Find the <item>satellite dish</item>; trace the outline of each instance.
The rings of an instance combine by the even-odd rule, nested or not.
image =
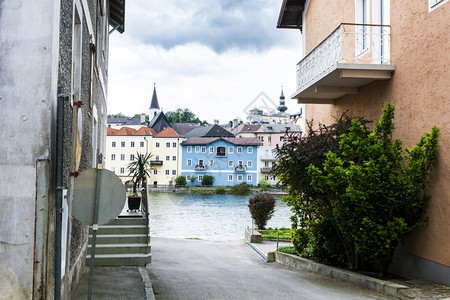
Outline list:
[[[83,223],[89,225],[94,225],[94,209],[96,193],[97,171],[101,179],[99,189],[99,199],[98,220],[97,224],[101,225],[108,223],[116,218],[123,209],[126,199],[126,192],[123,184],[119,177],[109,170],[92,168],[81,172],[79,176],[75,178],[74,193],[72,208],[72,212],[73,216]]]

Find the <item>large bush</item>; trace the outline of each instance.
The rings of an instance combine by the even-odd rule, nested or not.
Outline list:
[[[202,186],[211,186],[213,185],[213,181],[214,177],[211,175],[204,175],[202,181]]]
[[[179,176],[175,178],[175,185],[178,186],[186,186],[187,183],[186,178],[185,176]]]
[[[242,184],[232,186],[230,189],[230,193],[236,195],[248,195],[252,193],[251,188],[248,184],[244,183],[240,183]]]
[[[275,198],[271,195],[266,193],[259,192],[255,196],[250,198],[248,206],[252,217],[256,224],[259,229],[264,229],[268,221],[272,216],[274,212],[275,206]]]
[[[225,194],[226,192],[226,190],[224,186],[217,186],[214,191],[216,195],[217,194]]]
[[[392,139],[394,127],[394,107],[387,102],[380,121],[375,123],[372,131],[368,130],[363,120],[353,120],[339,136],[330,136],[329,131],[324,131],[310,139],[302,138],[298,141],[293,141],[278,150],[280,161],[276,170],[283,183],[291,186],[294,196],[288,197],[286,202],[290,205],[295,213],[293,224],[309,232],[312,240],[312,233],[324,221],[329,222],[328,228],[334,228],[345,251],[348,268],[358,268],[361,258],[381,266],[381,275],[384,276],[398,242],[409,232],[424,223],[423,215],[428,200],[425,190],[431,166],[437,154],[437,139],[439,131],[435,126],[430,133],[423,136],[418,144],[411,149],[402,149],[401,141]],[[309,153],[313,148],[321,152],[321,157]],[[322,243],[316,243],[316,253],[323,253],[320,248]],[[324,146],[331,141],[329,150],[317,146]],[[304,167],[309,160],[309,165]]]

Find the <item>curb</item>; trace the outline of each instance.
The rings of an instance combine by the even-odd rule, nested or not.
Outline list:
[[[318,263],[293,255],[279,252],[275,252],[275,260],[282,265],[299,270],[305,270],[345,282],[349,282],[364,288],[374,290],[382,294],[389,296],[399,297],[401,291],[408,289],[410,287],[378,279],[348,271],[332,267]]]
[[[144,288],[146,296],[146,300],[155,300],[154,292],[153,291],[152,284],[149,278],[148,273],[146,269],[141,267],[138,267],[138,270],[141,275],[143,284],[144,284]]]

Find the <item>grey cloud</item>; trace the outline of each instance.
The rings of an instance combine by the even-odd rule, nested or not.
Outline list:
[[[128,20],[126,29],[133,38],[147,44],[156,44],[166,49],[170,49],[176,46],[191,43],[199,43],[208,47],[219,53],[235,48],[245,50],[266,51],[275,45],[289,41],[281,30],[275,28],[279,10],[280,2],[271,0],[245,0],[241,1],[207,0],[187,1],[183,0],[173,1],[156,1],[126,2],[131,6],[127,13]]]

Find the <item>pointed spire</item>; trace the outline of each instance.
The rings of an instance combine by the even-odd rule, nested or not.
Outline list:
[[[285,104],[285,97],[283,91],[283,85],[281,85],[281,91],[280,100],[280,104],[277,109],[282,113],[283,113],[288,109],[286,105]]]
[[[156,91],[156,83],[154,83],[154,89],[152,98],[150,107],[148,108],[153,109],[158,109],[158,110],[160,109],[157,96]]]

